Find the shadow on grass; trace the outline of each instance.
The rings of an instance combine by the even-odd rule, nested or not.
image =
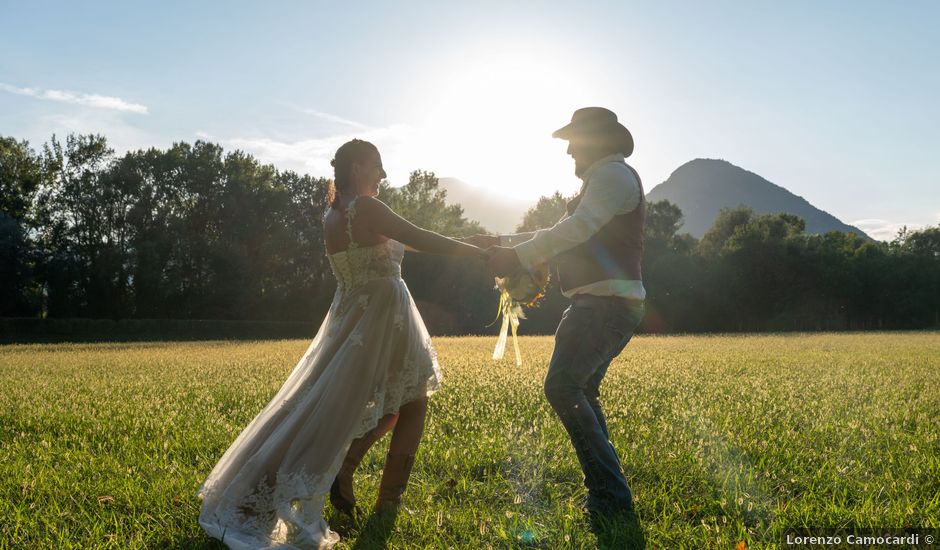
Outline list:
[[[175,541],[164,541],[157,547],[162,548],[171,548],[177,550],[227,550],[227,546],[221,542],[207,536],[202,537],[196,537]]]
[[[395,524],[398,514],[398,509],[380,513],[373,513],[359,531],[355,542],[352,546],[353,550],[365,550],[382,549],[386,548],[388,540],[394,530]]]
[[[627,513],[607,515],[592,515],[590,519],[591,529],[596,536],[598,548],[602,550],[611,550],[615,549],[622,550],[646,549],[646,542],[638,517],[634,510]]]
[[[395,528],[398,511],[394,510],[378,514],[373,514],[357,529],[356,520],[341,514],[334,514],[330,519],[330,526],[340,534],[342,538],[347,540],[355,536],[355,541],[352,546],[352,550],[371,550],[386,549],[389,539]],[[174,543],[164,542],[162,547],[178,549],[207,550],[224,549],[228,547],[221,542],[208,536],[203,536],[181,540]]]

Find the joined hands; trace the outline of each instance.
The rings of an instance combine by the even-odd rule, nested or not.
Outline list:
[[[482,249],[481,255],[487,263],[489,269],[496,277],[505,277],[523,268],[514,249],[510,247],[499,246],[500,240],[498,236],[488,235],[472,235],[474,236],[458,239],[462,242],[476,246]]]
[[[514,249],[510,247],[493,246],[486,249],[487,264],[491,272],[498,277],[505,277],[523,269],[523,267]]]

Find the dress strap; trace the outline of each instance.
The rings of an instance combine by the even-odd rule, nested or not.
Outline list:
[[[348,248],[355,248],[359,245],[354,241],[352,229],[352,221],[356,215],[355,204],[355,198],[347,206],[346,210],[347,224],[347,232],[349,240]]]

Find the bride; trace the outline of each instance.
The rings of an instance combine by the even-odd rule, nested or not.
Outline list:
[[[199,520],[206,532],[234,549],[279,548],[328,548],[340,540],[323,519],[323,505],[327,492],[334,507],[350,515],[357,510],[352,488],[353,472],[372,444],[393,429],[375,509],[379,513],[399,506],[423,431],[428,395],[438,389],[441,376],[430,338],[401,275],[401,262],[405,249],[468,257],[482,254],[481,249],[414,226],[376,199],[379,182],[386,176],[378,150],[370,142],[354,139],[336,151],[329,209],[324,219],[325,246],[337,286],[331,307],[313,341],[275,396],[228,448],[201,487],[202,508]]]

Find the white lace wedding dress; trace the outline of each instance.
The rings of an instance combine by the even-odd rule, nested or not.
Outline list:
[[[198,492],[203,501],[199,522],[206,532],[236,550],[264,548],[330,548],[340,537],[329,528],[322,515],[325,497],[352,440],[371,430],[383,415],[395,412],[403,405],[437,389],[441,376],[432,342],[400,272],[405,246],[392,240],[373,246],[359,246],[352,240],[352,223],[355,216],[355,200],[347,209],[349,249],[328,256],[338,284],[332,305],[312,343],[275,396],[227,449]]]

